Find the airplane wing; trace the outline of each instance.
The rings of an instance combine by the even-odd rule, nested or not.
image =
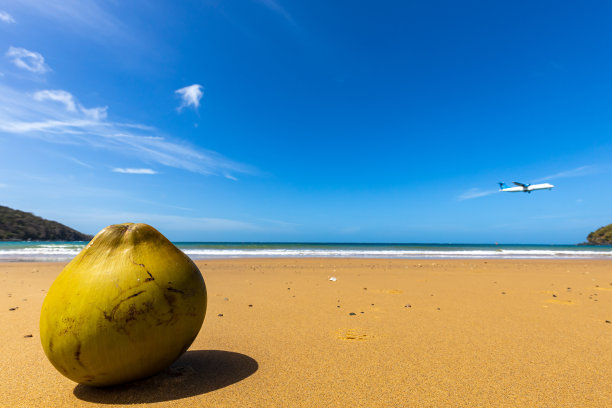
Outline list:
[[[518,186],[524,187],[525,188],[529,186],[529,184],[526,184],[514,181],[513,183]]]

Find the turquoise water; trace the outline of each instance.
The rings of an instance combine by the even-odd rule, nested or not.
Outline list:
[[[410,259],[612,259],[612,246],[542,245],[527,245],[463,244],[365,244],[343,243],[217,243],[195,242],[174,242],[178,247],[194,260],[209,259],[269,257],[274,258],[306,257],[343,258],[387,258]],[[52,261],[65,262],[71,260],[85,246],[87,242],[0,242],[0,261]]]

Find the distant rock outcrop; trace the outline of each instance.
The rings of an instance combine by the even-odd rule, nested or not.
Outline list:
[[[600,228],[595,231],[590,233],[587,237],[587,243],[591,245],[612,245],[612,224],[608,225]]]
[[[9,208],[10,207],[0,206],[0,241],[26,241],[30,240],[37,241],[88,241],[92,239],[92,236],[81,233],[57,222],[44,219],[29,213]]]

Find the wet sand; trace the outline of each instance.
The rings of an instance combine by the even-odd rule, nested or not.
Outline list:
[[[209,305],[203,328],[189,351],[170,368],[156,376],[130,384],[102,389],[78,385],[58,373],[43,355],[38,328],[39,312],[47,290],[65,263],[0,263],[0,407],[81,407],[143,404],[147,406],[274,407],[535,407],[612,407],[612,262],[599,260],[389,260],[349,259],[240,259],[197,262],[208,286]]]

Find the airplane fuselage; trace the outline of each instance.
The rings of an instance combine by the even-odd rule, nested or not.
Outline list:
[[[535,184],[512,187],[507,187],[503,188],[502,187],[500,191],[505,192],[529,192],[537,190],[542,190],[546,189],[550,190],[555,187],[554,186],[554,185],[547,183],[544,183],[540,184]]]

